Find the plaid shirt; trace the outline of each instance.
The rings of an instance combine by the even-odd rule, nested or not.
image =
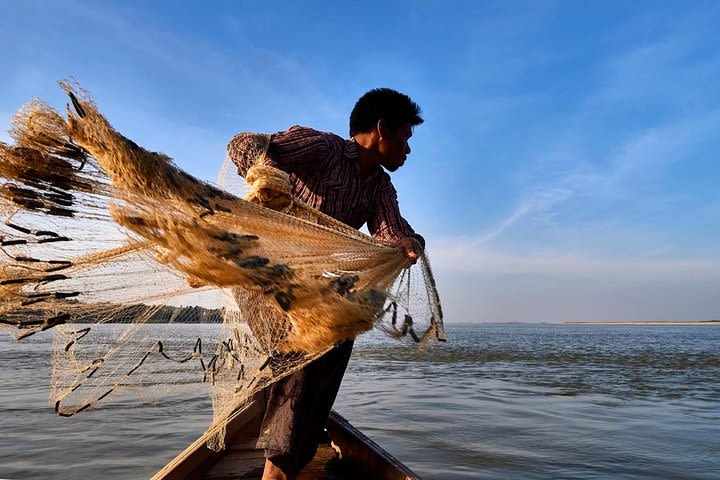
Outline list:
[[[390,176],[379,167],[364,179],[359,178],[358,152],[356,143],[352,140],[346,140],[331,133],[320,132],[305,127],[296,126],[273,135],[264,163],[289,173],[291,178],[293,196],[326,214],[354,228],[360,229],[366,222],[371,235],[384,243],[393,244],[406,237],[416,238],[424,247],[425,243],[423,237],[415,233],[408,223],[400,214],[396,191],[391,182]],[[243,178],[250,167],[238,152],[236,136],[228,145],[228,154],[238,168],[238,172]]]

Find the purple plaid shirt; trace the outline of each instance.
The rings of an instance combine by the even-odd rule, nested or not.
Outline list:
[[[287,130],[273,135],[264,163],[289,173],[291,178],[293,196],[326,214],[354,228],[360,229],[366,222],[371,235],[384,243],[393,244],[406,237],[416,238],[424,247],[424,238],[415,232],[400,214],[396,191],[391,182],[390,176],[379,167],[363,180],[358,177],[358,152],[356,143],[352,140],[346,140],[332,133],[320,132],[304,127],[294,126]],[[238,168],[238,173],[243,177],[252,165],[244,164],[243,156],[237,153],[236,136],[228,145],[228,154]]]

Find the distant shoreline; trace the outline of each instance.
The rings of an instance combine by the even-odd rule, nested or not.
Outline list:
[[[664,326],[703,326],[707,325],[714,326],[720,325],[720,321],[710,321],[688,322],[668,322],[638,321],[636,322],[563,322],[562,325],[648,325],[657,326],[655,325]]]

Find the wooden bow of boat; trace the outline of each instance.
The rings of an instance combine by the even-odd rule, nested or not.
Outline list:
[[[260,480],[265,460],[263,451],[255,448],[265,408],[264,396],[260,395],[251,403],[231,416],[227,426],[226,449],[217,453],[207,448],[207,436],[203,435],[153,476],[151,480],[203,479],[208,480]],[[301,473],[299,480],[339,480],[362,479],[393,480],[421,480],[418,476],[354,427],[342,416],[332,410],[328,421],[327,430],[329,441],[320,445],[314,459]]]

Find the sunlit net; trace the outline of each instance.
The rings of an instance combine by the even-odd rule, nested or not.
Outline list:
[[[445,339],[440,305],[427,256],[411,267],[401,250],[381,243],[291,198],[284,173],[263,165],[269,135],[245,134],[243,150],[255,163],[244,182],[226,158],[216,186],[198,180],[176,167],[166,155],[145,150],[115,131],[100,113],[88,94],[70,82],[60,82],[72,101],[65,118],[45,103],[35,100],[22,107],[13,120],[12,145],[0,143],[0,207],[5,222],[0,227],[0,325],[18,340],[47,329],[54,330],[51,402],[59,415],[70,416],[91,407],[110,395],[133,391],[147,399],[160,399],[200,387],[209,389],[214,411],[212,448],[222,448],[227,416],[248,401],[254,393],[315,359],[338,342],[376,327],[393,336],[422,344]]]

